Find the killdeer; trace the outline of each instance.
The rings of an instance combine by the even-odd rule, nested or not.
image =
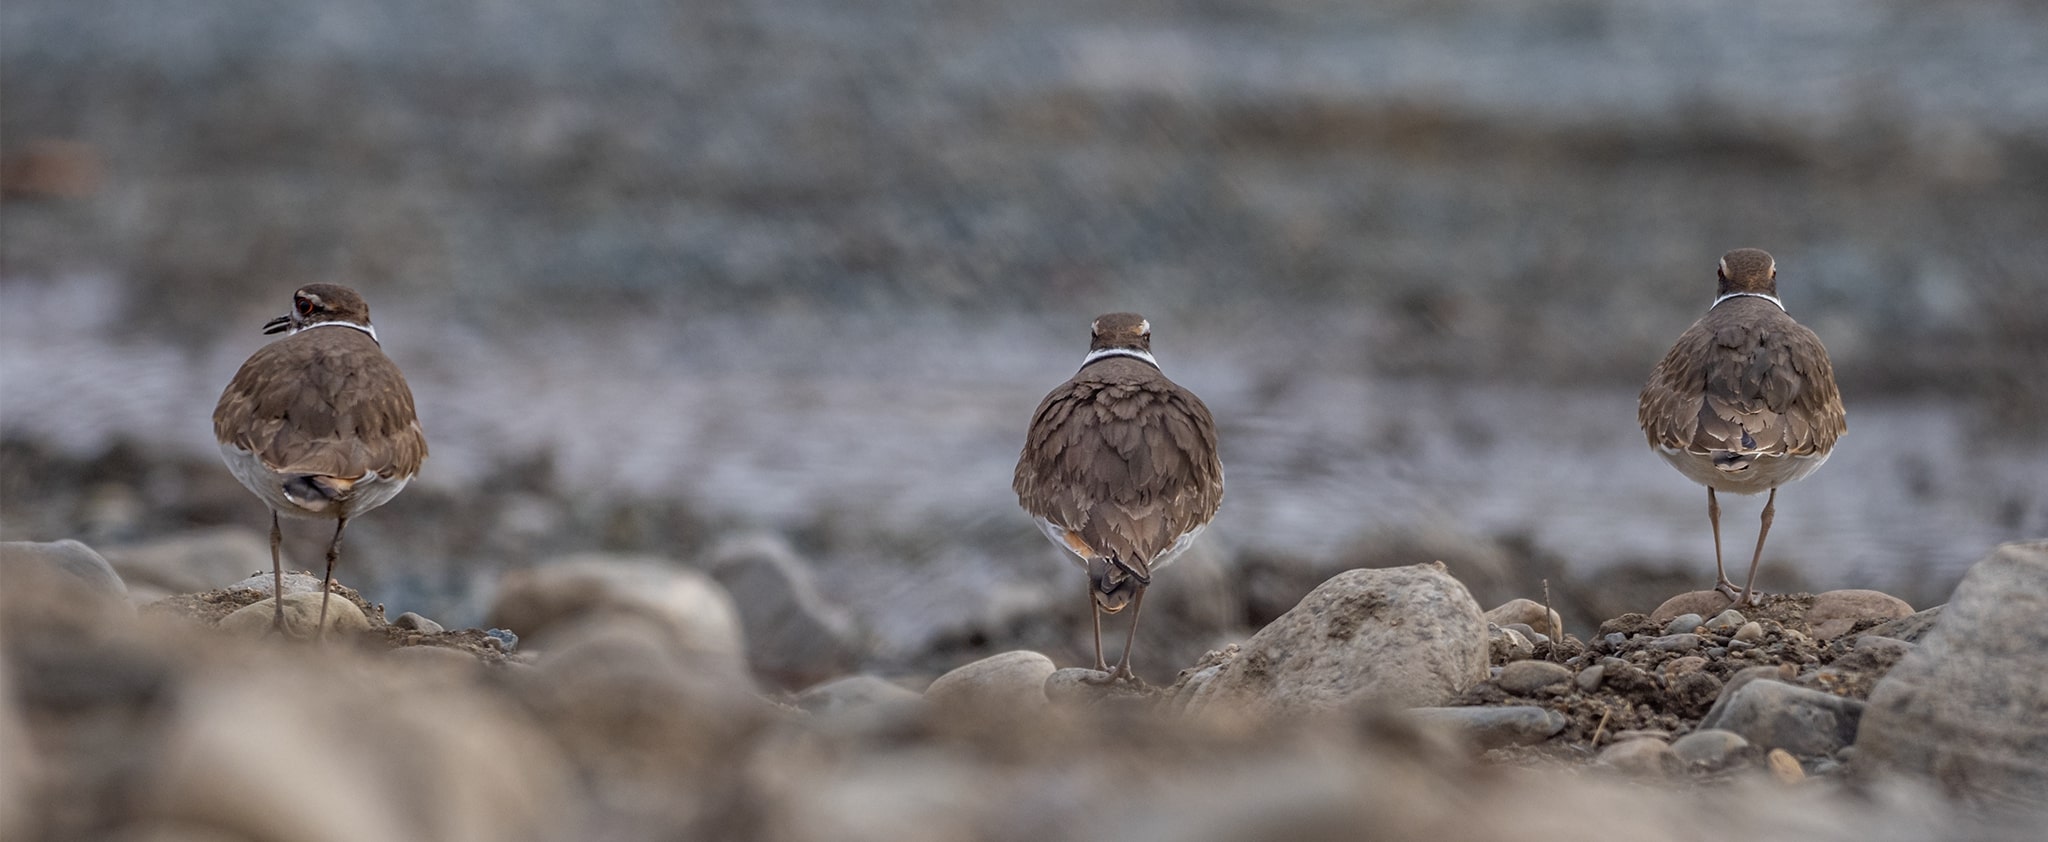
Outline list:
[[[214,430],[226,464],[235,477],[269,506],[272,516],[270,539],[277,606],[274,622],[279,633],[284,632],[280,514],[334,520],[336,527],[327,552],[319,630],[324,631],[327,595],[346,522],[391,500],[417,473],[428,452],[410,389],[398,367],[383,353],[364,299],[351,289],[333,284],[312,284],[294,292],[291,311],[265,324],[264,334],[286,332],[287,336],[260,349],[243,364],[222,394],[213,416]]]
[[[1163,376],[1150,350],[1150,324],[1138,314],[1114,313],[1093,321],[1091,347],[1075,376],[1043,398],[1033,417],[1012,483],[1020,503],[1054,544],[1072,553],[1088,575],[1098,669],[1110,681],[1133,678],[1129,663],[1143,596],[1154,574],[1185,551],[1218,510],[1225,485],[1211,413],[1195,395]],[[1131,608],[1132,618],[1122,657],[1112,672],[1102,653],[1101,616]]]
[[[1760,249],[1737,249],[1721,257],[1717,297],[1707,312],[1684,333],[1655,369],[1639,400],[1639,421],[1651,446],[1685,476],[1706,486],[1716,554],[1717,588],[1739,604],[1754,600],[1753,584],[1764,543],[1772,524],[1776,489],[1814,471],[1827,459],[1837,439],[1846,431],[1845,415],[1828,356],[1817,335],[1791,318],[1776,294],[1774,258]],[[1726,575],[1722,560],[1717,490],[1747,495],[1769,491],[1747,580],[1739,592]]]

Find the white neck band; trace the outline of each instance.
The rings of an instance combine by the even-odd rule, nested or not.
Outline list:
[[[1091,351],[1083,360],[1082,368],[1103,359],[1113,357],[1128,357],[1138,359],[1150,364],[1155,368],[1159,367],[1154,357],[1148,352],[1134,349],[1120,348],[1109,348]]]
[[[353,328],[367,334],[381,345],[373,326],[343,321],[326,321],[303,326],[294,326],[286,335],[292,335],[304,330],[332,326]]]
[[[1779,307],[1782,312],[1786,309],[1779,298],[1768,294],[1752,292],[1737,292],[1723,295],[1716,298],[1710,308],[1731,299],[1741,297],[1754,297],[1763,299]]]

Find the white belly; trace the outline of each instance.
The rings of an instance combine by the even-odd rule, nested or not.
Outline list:
[[[1172,546],[1149,561],[1151,570],[1156,572],[1174,561],[1188,549],[1196,538],[1206,529],[1206,524],[1199,524],[1179,537]],[[1087,569],[1088,560],[1067,541],[1068,530],[1044,518],[1034,518],[1041,530],[1052,543],[1070,553],[1078,566]]]
[[[288,475],[272,471],[255,453],[224,443],[220,447],[224,461],[234,477],[275,511],[294,516],[330,519],[359,516],[380,506],[392,499],[409,483],[410,477],[381,478],[372,472],[357,480],[344,505],[326,507],[319,511],[308,510],[284,492],[284,482]]]
[[[1765,492],[1803,478],[1821,466],[1828,458],[1827,452],[1809,456],[1761,456],[1740,471],[1725,471],[1716,466],[1711,456],[1680,450],[1657,448],[1657,452],[1670,464],[1695,482],[1712,488],[1716,491],[1741,494],[1753,494]]]

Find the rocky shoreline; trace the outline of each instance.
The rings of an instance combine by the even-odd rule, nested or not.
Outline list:
[[[12,839],[691,838],[827,839],[1338,838],[1495,838],[1540,827],[1574,838],[1689,838],[1705,815],[1737,839],[2025,838],[2048,804],[2048,760],[2029,752],[2048,732],[2038,620],[2048,600],[2048,542],[2001,546],[1975,567],[1946,605],[1920,611],[1869,590],[1786,595],[1734,610],[1716,593],[1681,594],[1650,614],[1622,614],[1581,638],[1535,599],[1484,610],[1441,563],[1339,572],[1253,635],[1208,653],[1165,686],[1102,685],[1034,650],[1002,651],[933,675],[865,672],[858,642],[772,546],[737,544],[707,571],[651,560],[587,554],[508,575],[483,629],[449,629],[414,613],[393,619],[350,588],[336,585],[325,644],[278,640],[271,631],[268,574],[207,590],[131,599],[121,571],[140,573],[134,553],[113,564],[79,542],[11,543],[0,560],[0,834]],[[319,578],[292,575],[284,589],[295,636],[311,632]]]

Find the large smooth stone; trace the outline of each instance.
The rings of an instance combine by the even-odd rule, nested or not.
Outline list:
[[[298,639],[311,639],[319,626],[323,601],[320,593],[287,593],[284,602],[284,616],[287,636]],[[251,637],[262,637],[273,633],[275,621],[274,599],[265,599],[231,612],[219,621],[218,627],[228,632]],[[348,599],[338,595],[332,595],[326,601],[326,634],[361,632],[371,628],[371,624],[361,609]]]
[[[1518,598],[1509,601],[1485,613],[1487,621],[1499,626],[1505,626],[1515,623],[1523,623],[1554,639],[1561,639],[1563,630],[1562,621],[1557,612],[1546,608],[1542,603],[1526,598]]]
[[[10,575],[28,575],[23,568],[33,565],[68,576],[95,593],[126,602],[128,592],[125,583],[106,558],[78,540],[65,539],[51,542],[11,541],[0,542],[0,584]]]
[[[507,572],[484,625],[514,630],[531,648],[546,649],[571,630],[589,623],[607,624],[620,621],[647,623],[667,638],[667,644],[680,650],[745,665],[745,643],[739,613],[724,588],[703,573],[660,558],[592,553],[569,556],[532,568]]]
[[[1852,769],[1899,772],[1931,780],[1953,794],[1989,801],[2048,806],[2048,680],[2048,545],[2048,541],[2001,545],[1967,572],[1941,616],[1940,622],[1874,686],[1856,745]]]
[[[1820,593],[1803,617],[1816,640],[1827,640],[1846,634],[1857,622],[1867,620],[1890,620],[1911,616],[1914,612],[1910,604],[1896,597],[1875,590],[1845,589]]]
[[[1321,712],[1369,704],[1414,707],[1446,705],[1467,687],[1489,677],[1487,621],[1468,591],[1437,562],[1396,568],[1350,570],[1335,576],[1304,597],[1298,605],[1241,644],[1237,652],[1195,691],[1188,707],[1191,713],[1213,705],[1279,715]]]
[[[1043,654],[1026,650],[1017,650],[990,656],[959,667],[941,676],[927,688],[923,697],[934,705],[953,709],[968,708],[994,711],[1039,708],[1048,703],[1044,685],[1055,670],[1053,662]]]
[[[1704,590],[1682,593],[1669,598],[1650,613],[1650,621],[1662,628],[1675,618],[1687,614],[1696,614],[1703,618],[1713,617],[1732,607],[1730,597],[1715,590]]]
[[[860,649],[851,616],[842,608],[829,602],[817,589],[811,567],[781,539],[767,534],[733,540],[714,550],[706,569],[727,590],[738,610],[743,627],[749,664],[765,681],[785,687],[801,687],[848,672],[857,662]]]

